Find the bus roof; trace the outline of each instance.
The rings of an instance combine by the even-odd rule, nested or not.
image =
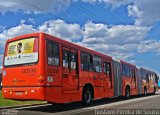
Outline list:
[[[120,60],[122,64],[123,63],[133,67],[136,67],[136,65],[126,62],[122,60]]]
[[[100,53],[91,49],[87,48],[83,46],[83,47],[77,44],[73,43],[67,41],[51,35],[47,34],[43,32],[36,32],[38,33],[24,34],[26,35],[17,36],[13,38],[7,40],[7,42],[10,42],[22,39],[24,38],[40,36],[45,36],[47,38],[53,39],[54,41],[59,43],[63,45],[66,45],[66,43],[68,47],[69,45],[69,47],[83,51],[87,53],[90,53],[95,55],[100,56],[103,58],[108,58],[106,59],[112,60],[112,57],[102,53]]]
[[[140,67],[140,69],[150,72],[151,72],[156,74],[157,73],[148,69],[146,69],[142,67]]]
[[[38,32],[40,33],[36,33],[26,34],[14,37],[15,38],[10,38],[6,41],[9,42],[11,42],[17,40],[30,37],[36,37],[37,35],[37,37],[41,35],[41,34],[45,34],[42,32]]]

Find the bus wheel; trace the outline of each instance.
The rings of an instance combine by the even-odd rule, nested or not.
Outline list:
[[[82,101],[84,105],[88,105],[91,104],[92,100],[92,92],[88,86],[86,89],[85,87],[83,93],[82,97]]]
[[[125,95],[126,99],[129,99],[130,97],[130,88],[128,87],[126,87]]]
[[[147,94],[147,89],[148,88],[144,87],[144,96],[148,95]]]

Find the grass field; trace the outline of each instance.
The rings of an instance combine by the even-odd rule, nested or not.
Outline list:
[[[0,91],[0,107],[11,106],[24,105],[32,104],[36,104],[45,103],[45,101],[18,101],[6,99],[3,98],[1,90]]]

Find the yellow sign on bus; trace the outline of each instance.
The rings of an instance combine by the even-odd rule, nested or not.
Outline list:
[[[22,54],[33,53],[34,43],[35,38],[31,38],[29,39],[25,39],[17,41],[10,43],[9,43],[7,56],[13,56],[18,54]]]

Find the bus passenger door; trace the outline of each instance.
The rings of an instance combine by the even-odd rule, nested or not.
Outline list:
[[[62,50],[62,64],[63,62],[62,67],[62,81],[63,91],[76,90],[78,90],[78,65],[77,67],[78,61],[78,56],[77,51],[73,50],[63,47]]]
[[[103,84],[105,89],[111,89],[112,87],[111,83],[112,85],[112,80],[111,67],[111,62],[103,61],[103,73],[104,79]]]

